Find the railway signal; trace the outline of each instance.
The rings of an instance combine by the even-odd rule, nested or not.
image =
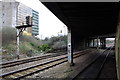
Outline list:
[[[32,17],[30,16],[26,16],[26,24],[28,25],[32,25]]]
[[[20,43],[19,38],[22,34],[24,30],[28,27],[32,27],[32,18],[30,16],[26,16],[26,25],[24,25],[24,24],[20,26],[16,26],[17,32],[17,54],[16,52],[17,56],[17,59],[19,59],[20,52],[18,51],[20,51],[19,48],[19,41]]]

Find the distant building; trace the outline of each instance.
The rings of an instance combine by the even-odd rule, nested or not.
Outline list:
[[[32,27],[32,35],[35,36],[39,34],[39,13],[37,11],[33,10],[32,11],[32,22],[33,26]]]
[[[34,26],[27,28],[25,33],[25,35],[27,31],[28,32],[27,35],[31,35],[35,36],[38,35],[39,31],[39,13],[38,12],[34,10],[29,7],[28,7],[25,5],[16,1],[12,2],[6,2],[2,1],[2,3],[0,0],[0,4],[2,4],[2,7],[1,5],[0,10],[3,10],[1,11],[0,12],[2,12],[1,17],[2,15],[2,27],[13,27],[21,25],[25,25],[26,23],[26,16],[31,16],[32,18],[32,23]]]
[[[24,25],[26,25],[26,16],[31,16],[32,18],[32,9],[31,8],[26,6],[23,4],[19,3],[18,7],[17,8],[17,26]],[[32,35],[32,28],[30,27],[25,30],[29,33],[26,34],[26,32],[23,34],[26,35]]]

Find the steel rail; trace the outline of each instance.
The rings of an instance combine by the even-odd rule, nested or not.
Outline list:
[[[61,54],[49,55],[39,56],[26,59],[19,60],[6,62],[5,63],[1,63],[0,65],[1,65],[3,66],[0,66],[0,70],[1,68],[5,68],[15,66],[17,65],[26,63],[40,60],[49,58],[54,57],[60,56],[63,55],[67,55],[67,53],[63,53]],[[73,53],[75,54],[89,50],[90,49],[85,49],[87,50],[83,50],[78,52]]]
[[[99,55],[95,58],[89,63],[85,66],[83,70],[80,71],[78,75],[75,76],[72,80],[76,80],[74,79],[80,74],[82,73],[94,63],[95,63],[96,60],[104,53],[109,49],[111,50],[111,47],[109,47],[105,50]],[[108,54],[107,55],[108,57]],[[105,61],[105,60],[104,59],[104,61]],[[102,69],[102,66],[101,67]]]
[[[26,63],[40,60],[49,58],[53,57],[62,56],[60,55],[65,55],[66,53],[62,54],[52,55],[41,56],[39,57],[35,57],[33,58],[27,59],[16,61],[9,62],[1,64],[3,66],[0,66],[0,68],[5,68],[18,65],[21,64],[22,64]]]
[[[57,59],[46,62],[42,63],[43,64],[39,64],[25,68],[24,68],[17,70],[13,71],[0,75],[0,77],[5,78],[12,78],[9,76],[13,76],[11,77],[17,79],[22,78],[29,75],[33,74],[37,72],[42,71],[51,67],[55,66],[59,64],[61,64],[65,62],[67,62],[67,56]],[[80,56],[87,54],[85,53],[83,54],[74,54],[74,58],[76,58]],[[23,71],[24,74],[22,74]],[[17,78],[16,76],[17,74]],[[53,63],[55,64],[52,64]],[[47,67],[47,65],[48,65],[48,66]],[[28,73],[25,73],[26,72]],[[15,75],[15,76],[14,77],[14,75]]]
[[[97,80],[102,70],[105,63],[107,59],[110,54],[110,50],[111,51],[113,47],[111,47],[106,56],[105,59],[104,59],[102,64],[101,65],[96,77],[95,80]]]

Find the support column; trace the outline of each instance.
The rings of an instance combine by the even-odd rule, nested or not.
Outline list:
[[[106,38],[104,38],[103,41],[103,48],[106,48]]]
[[[89,40],[87,40],[87,47],[89,47]]]
[[[93,48],[95,44],[94,43],[94,38],[93,41]]]
[[[105,38],[101,38],[101,46],[102,48],[106,48],[106,39]]]
[[[72,40],[71,35],[71,30],[68,29],[68,43],[67,47],[68,51],[67,49],[68,57],[68,61],[72,67],[74,65],[73,60],[73,50],[72,46],[72,42],[71,38]]]
[[[87,47],[90,47],[90,41],[88,37],[87,42]]]
[[[89,48],[88,40],[87,38],[85,42],[87,48],[88,46]]]
[[[93,47],[93,43],[91,42],[93,42],[91,38],[89,41],[89,47]]]
[[[99,48],[99,35],[97,38],[97,51]]]
[[[117,72],[117,76],[118,80],[120,80],[120,10],[119,13],[118,20],[116,33],[115,44],[115,53],[116,55],[115,54],[116,58],[116,64]]]
[[[100,49],[102,49],[102,44],[103,46],[102,42],[102,39],[100,37]]]
[[[99,43],[100,43],[99,47],[101,50],[102,47],[101,38],[99,38]]]

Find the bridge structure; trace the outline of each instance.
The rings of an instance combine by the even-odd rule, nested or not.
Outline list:
[[[120,80],[120,7],[119,2],[42,2],[45,6],[57,16],[63,23],[65,23],[68,28],[68,60],[70,64],[70,65],[74,65],[73,58],[73,51],[76,50],[84,49],[85,48],[90,47],[90,42],[92,41],[94,48],[95,42],[95,38],[97,41],[96,47],[99,51],[99,47],[101,46],[101,48],[105,48],[106,42],[106,38],[115,38],[115,50],[116,62],[117,74],[118,80]],[[99,44],[100,41],[100,46]]]

